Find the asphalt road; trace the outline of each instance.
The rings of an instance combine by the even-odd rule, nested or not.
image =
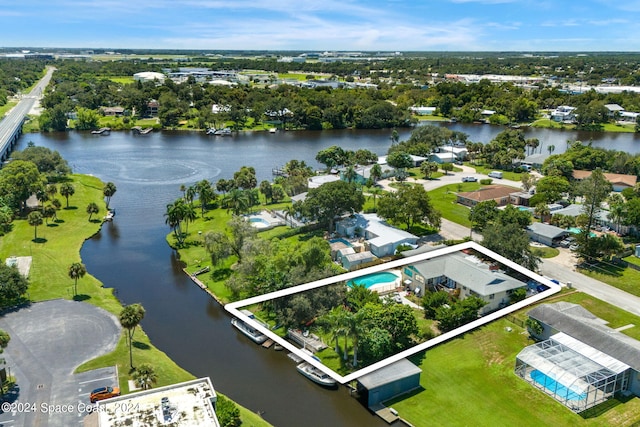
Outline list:
[[[82,419],[88,414],[89,396],[90,391],[100,386],[118,386],[116,367],[101,369],[74,375],[74,370],[82,363],[114,350],[121,335],[121,328],[117,318],[104,310],[87,303],[65,300],[53,300],[38,303],[4,314],[0,319],[0,328],[8,332],[11,339],[3,354],[11,375],[16,377],[17,387],[4,397],[0,409],[0,425],[7,426],[63,427],[81,425]]]

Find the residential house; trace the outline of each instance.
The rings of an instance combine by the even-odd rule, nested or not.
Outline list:
[[[159,103],[158,101],[153,99],[147,103],[147,116],[150,117],[157,117],[158,115]]]
[[[124,108],[122,107],[117,106],[115,107],[101,107],[100,110],[104,116],[112,116],[119,117],[123,115],[124,113]]]
[[[637,181],[637,176],[633,175],[620,174],[612,173],[603,173],[605,179],[611,183],[614,191],[619,192],[626,188],[632,188],[636,185]],[[581,181],[587,177],[591,176],[592,171],[580,170],[573,170],[573,178],[578,181]]]
[[[603,106],[608,110],[608,116],[612,118],[617,117],[624,111],[623,107],[617,104],[607,104]]]
[[[365,166],[355,166],[354,169],[356,173],[355,182],[359,184],[366,184],[371,177],[371,171],[375,165],[367,165]],[[380,165],[382,172],[381,179],[385,179],[394,176],[396,172],[395,168],[392,167],[386,164]],[[342,180],[346,180],[345,175],[346,168],[343,168],[340,173],[340,177]]]
[[[550,247],[557,246],[562,239],[571,234],[570,231],[548,224],[535,222],[526,227],[526,231],[532,241],[538,242]]]
[[[541,341],[524,349],[517,355],[515,370],[516,374],[575,412],[581,412],[602,403],[618,394],[640,396],[640,341],[607,326],[607,321],[599,318],[579,305],[567,302],[540,304],[528,312],[529,317],[541,327],[541,331],[530,330],[531,334]]]
[[[411,159],[413,163],[413,167],[419,167],[423,162],[427,160],[427,158],[422,156],[410,155]],[[382,166],[387,165],[387,156],[380,156],[378,159],[377,163],[381,165]]]
[[[489,185],[483,187],[478,190],[470,192],[462,192],[457,194],[457,202],[463,205],[471,207],[475,206],[477,203],[490,200],[495,200],[499,207],[510,203],[510,197],[517,189],[511,187],[500,185]]]
[[[413,106],[408,109],[414,114],[417,115],[431,115],[435,114],[436,108],[437,107],[426,107],[422,106],[416,107],[417,106]]]
[[[394,255],[397,247],[404,244],[414,245],[417,243],[418,237],[410,233],[391,226],[375,214],[357,214],[340,221],[336,224],[336,232],[341,235],[350,237],[359,236],[364,237],[367,245],[372,254],[379,258],[387,256]]]
[[[360,265],[367,264],[371,263],[377,259],[370,251],[356,252],[353,248],[349,248],[354,252],[348,253],[340,257],[340,262],[343,268],[349,271],[352,271],[358,269]]]
[[[461,147],[455,146],[445,145],[437,148],[437,152],[443,154],[447,154],[455,156],[454,161],[462,161],[467,157],[468,151],[466,147]]]
[[[511,293],[516,289],[525,288],[527,284],[508,275],[501,271],[494,265],[486,263],[475,256],[461,252],[451,254],[434,258],[405,266],[402,272],[402,282],[419,296],[425,289],[432,290],[445,290],[463,299],[469,296],[475,296],[484,300],[487,304],[480,310],[480,314],[486,314],[509,305]]]
[[[411,391],[420,388],[420,379],[421,369],[405,358],[376,370],[357,379],[357,390],[362,400],[369,408],[373,408],[382,402]]]
[[[574,122],[576,118],[575,112],[575,107],[567,106],[559,106],[550,113],[551,120],[562,123],[570,123]]]

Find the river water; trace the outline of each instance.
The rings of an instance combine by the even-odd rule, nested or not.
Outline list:
[[[271,170],[291,159],[305,160],[309,165],[320,168],[314,159],[317,152],[332,145],[339,145],[346,149],[368,148],[380,155],[385,154],[390,144],[390,131],[345,131],[246,133],[227,138],[187,132],[158,132],[143,136],[124,132],[113,132],[108,137],[75,132],[23,135],[16,149],[24,149],[28,142],[58,150],[77,173],[92,174],[116,184],[117,192],[110,204],[118,210],[115,220],[104,225],[103,230],[83,245],[81,256],[88,270],[108,287],[114,288],[119,299],[125,304],[139,302],[147,309],[142,325],[154,344],[181,366],[197,376],[210,376],[216,388],[250,409],[263,414],[264,418],[276,426],[385,426],[384,422],[371,414],[342,388],[337,391],[325,390],[298,374],[293,363],[284,353],[264,349],[254,344],[231,327],[227,313],[183,274],[175,253],[166,245],[165,236],[170,230],[163,221],[166,205],[181,196],[180,187],[204,179],[214,182],[221,178],[229,179],[243,165],[254,166],[259,181],[272,178]],[[544,130],[527,130],[527,138],[536,137],[542,142],[541,150],[552,143],[557,154],[565,150],[567,140],[593,140],[593,145],[640,153],[640,140],[633,134],[590,134]],[[487,125],[447,124],[453,129],[468,133],[473,141],[487,142],[503,129]],[[410,130],[399,131],[400,140],[408,139]]]

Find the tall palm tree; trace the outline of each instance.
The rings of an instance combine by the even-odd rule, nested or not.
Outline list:
[[[184,194],[184,198],[188,203],[192,205],[195,198],[198,192],[196,187],[194,186],[189,186],[186,190]]]
[[[345,319],[346,330],[346,334],[350,335],[352,340],[353,354],[353,366],[356,367],[358,362],[357,360],[358,342],[360,337],[362,333],[362,329],[364,320],[364,316],[362,312],[356,312],[354,313],[348,313]]]
[[[164,215],[166,218],[165,223],[171,227],[178,243],[180,246],[183,242],[183,234],[181,228],[181,224],[184,218],[186,204],[182,199],[178,199],[173,203],[167,205],[165,214]]]
[[[28,224],[34,227],[34,240],[37,240],[37,228],[38,226],[43,224],[43,218],[42,214],[38,211],[34,211],[28,214]]]
[[[372,167],[370,171],[370,176],[376,183],[382,176],[382,169],[380,165],[376,163]]]
[[[182,213],[182,218],[185,224],[185,234],[188,234],[188,226],[189,222],[194,222],[197,218],[197,214],[195,208],[190,204],[184,204],[183,210]]]
[[[249,206],[250,201],[247,195],[244,191],[237,189],[233,189],[227,193],[224,199],[226,208],[232,211],[235,215],[239,215],[247,210]]]
[[[145,313],[145,310],[141,304],[136,303],[124,307],[119,316],[120,325],[127,330],[127,335],[130,357],[130,369],[134,368],[132,360],[132,341],[135,329],[140,323],[144,317]]]
[[[369,190],[369,193],[372,195],[374,204],[374,211],[376,208],[376,201],[377,197],[381,195],[383,192],[382,188],[374,187]]]
[[[114,183],[112,182],[107,182],[103,188],[103,194],[105,198],[106,202],[106,209],[109,210],[109,206],[110,202],[112,196],[116,193],[117,189]]]
[[[349,166],[345,171],[344,173],[344,177],[347,182],[350,183],[354,182],[357,176],[357,172],[356,172],[354,167],[353,166]]]
[[[290,227],[293,228],[293,219],[295,216],[297,212],[293,204],[289,205],[284,208],[284,213],[285,221],[290,218]]]
[[[75,262],[70,265],[68,271],[68,275],[74,282],[74,296],[77,295],[77,283],[78,279],[82,278],[87,272],[86,268],[83,263]]]
[[[543,202],[542,202],[537,205],[536,205],[534,210],[534,214],[539,217],[541,222],[545,222],[545,220],[550,214],[551,213],[549,208],[547,204]]]
[[[337,306],[322,317],[320,323],[324,329],[331,334],[331,338],[335,343],[335,352],[340,355],[339,337],[345,334],[346,330],[345,328],[346,324],[346,316],[347,312],[343,306]],[[344,352],[346,357],[347,348],[345,342],[345,347]]]
[[[215,200],[216,195],[214,190],[209,181],[203,180],[196,184],[196,187],[201,205],[201,214],[203,218],[205,213],[208,204]]]
[[[75,193],[75,189],[73,185],[70,183],[66,182],[60,185],[59,193],[66,198],[66,206],[68,209],[69,205],[69,197],[73,195]]]
[[[97,204],[93,202],[90,202],[87,206],[86,211],[89,215],[89,220],[90,222],[93,214],[97,214],[99,212],[99,208]]]

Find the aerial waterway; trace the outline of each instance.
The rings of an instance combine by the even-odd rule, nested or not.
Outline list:
[[[246,133],[227,138],[218,138],[200,133],[176,132],[156,132],[140,138],[128,132],[112,132],[109,138],[77,132],[22,135],[16,149],[24,149],[28,142],[58,150],[77,173],[92,174],[116,184],[117,192],[110,203],[119,212],[114,221],[104,225],[101,232],[84,244],[81,254],[88,271],[109,287],[114,288],[120,300],[126,304],[139,302],[146,308],[146,315],[142,325],[155,345],[166,353],[181,366],[197,376],[210,376],[216,388],[253,411],[262,413],[264,418],[276,426],[382,426],[386,424],[349,396],[345,388],[335,391],[323,389],[300,375],[285,354],[257,346],[230,325],[230,319],[223,309],[184,274],[174,251],[169,248],[165,240],[169,230],[164,221],[166,205],[181,196],[180,187],[204,179],[214,182],[221,178],[229,179],[243,165],[255,167],[259,181],[272,178],[271,171],[293,158],[306,161],[311,166],[321,168],[314,159],[317,152],[332,145],[339,145],[346,149],[366,148],[383,155],[390,145],[390,131],[346,131],[310,132]],[[640,143],[633,134],[602,135],[602,139],[594,139],[594,144],[635,153],[640,151]],[[486,125],[450,124],[453,128],[470,134],[473,141],[487,142],[503,129]],[[566,139],[577,139],[577,134],[569,132],[538,131],[537,137],[545,144],[554,144],[557,152],[564,151]],[[400,140],[408,139],[410,130],[400,130]],[[579,138],[588,141],[591,137],[587,135]]]

